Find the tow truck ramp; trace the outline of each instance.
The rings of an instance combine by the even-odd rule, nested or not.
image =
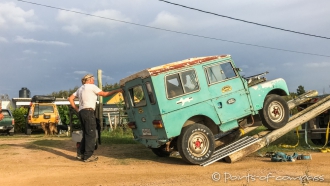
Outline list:
[[[262,131],[257,134],[253,136],[246,136],[217,150],[213,154],[211,158],[207,161],[199,165],[206,166],[211,164],[225,157],[225,161],[229,163],[233,163],[239,160],[252,153],[253,153],[279,138],[301,125],[329,109],[330,109],[330,96],[327,96],[313,105],[294,115],[290,118],[288,123],[283,127],[279,129],[271,131],[268,130]]]
[[[219,149],[215,151],[214,152],[212,156],[208,161],[204,162],[201,164],[199,165],[206,166],[215,162],[238,151],[259,141],[260,141],[260,139],[252,137],[253,136],[246,136],[242,138]]]

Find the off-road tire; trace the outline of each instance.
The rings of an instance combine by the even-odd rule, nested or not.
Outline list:
[[[313,142],[314,145],[324,145],[324,141],[322,142],[322,139],[311,139],[312,142]],[[323,143],[323,144],[322,144]]]
[[[280,96],[273,94],[271,94],[266,96],[263,106],[263,109],[259,111],[259,114],[261,118],[263,125],[269,129],[272,130],[278,129],[286,125],[289,119],[289,109],[286,101]]]
[[[326,141],[326,134],[322,133],[321,134],[320,133],[321,137],[320,139],[311,139],[312,142],[316,145],[320,145],[324,146],[324,145]],[[330,142],[328,139],[328,142],[326,146],[330,146]]]
[[[178,139],[177,147],[182,159],[191,164],[200,164],[208,160],[212,155],[214,151],[215,146],[214,143],[214,137],[212,132],[209,128],[204,125],[200,124],[193,124],[183,128],[180,135]]]

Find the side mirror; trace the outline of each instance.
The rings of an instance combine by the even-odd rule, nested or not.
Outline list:
[[[235,68],[235,71],[240,72],[244,71],[240,68]]]

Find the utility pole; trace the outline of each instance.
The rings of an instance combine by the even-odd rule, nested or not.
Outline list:
[[[98,96],[99,98],[99,110],[98,115],[99,115],[98,117],[100,121],[100,127],[102,132],[103,130],[103,98],[102,96]],[[97,74],[98,82],[98,86],[102,91],[102,70],[98,69]]]

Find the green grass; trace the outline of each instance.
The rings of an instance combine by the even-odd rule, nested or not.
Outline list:
[[[133,140],[133,134],[131,129],[121,128],[116,128],[115,130],[109,131],[102,131],[101,136],[102,145],[103,144],[137,144],[137,142]]]
[[[0,149],[6,149],[10,147],[9,145],[5,144],[0,144]]]

